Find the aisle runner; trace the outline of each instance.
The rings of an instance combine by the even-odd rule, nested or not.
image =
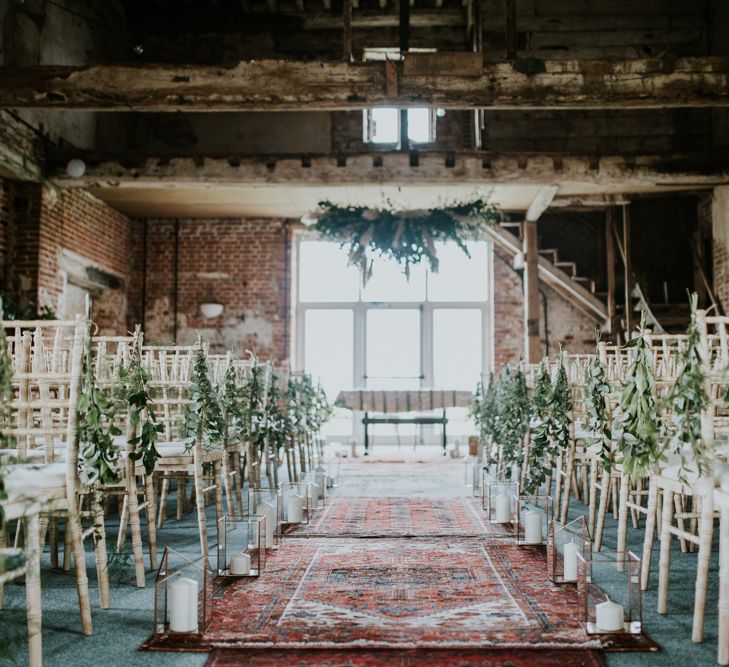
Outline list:
[[[292,537],[389,537],[416,536],[421,537],[446,536],[463,537],[489,535],[496,537],[509,535],[501,526],[484,521],[479,499],[455,498],[426,499],[422,498],[335,498],[328,501],[324,511],[316,512],[311,524],[294,528],[287,533]]]
[[[517,648],[546,649],[599,647],[599,642],[588,640],[576,619],[575,589],[554,587],[547,581],[544,555],[535,549],[521,548],[503,541],[484,544],[483,539],[430,539],[382,539],[364,540],[330,539],[289,540],[267,561],[267,569],[258,580],[239,581],[215,595],[212,626],[206,637],[181,646],[165,641],[150,648],[182,648],[190,650],[217,647],[332,648],[345,649],[368,648]]]

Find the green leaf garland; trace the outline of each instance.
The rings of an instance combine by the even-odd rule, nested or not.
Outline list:
[[[321,212],[312,228],[324,238],[338,241],[342,247],[346,247],[350,264],[360,267],[365,282],[371,277],[375,256],[387,258],[396,262],[408,278],[412,267],[427,259],[433,272],[438,272],[438,259],[435,246],[437,242],[455,242],[468,257],[467,241],[482,238],[487,227],[495,225],[501,220],[502,215],[498,208],[480,199],[466,203],[455,203],[446,207],[412,211],[396,211],[391,208],[371,209],[361,206],[339,206],[329,201],[319,202]]]

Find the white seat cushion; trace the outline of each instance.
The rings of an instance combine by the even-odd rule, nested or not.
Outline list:
[[[57,490],[66,490],[66,463],[39,464],[29,463],[27,464],[18,464],[9,466],[4,476],[4,486],[9,498],[14,499],[25,497],[31,497],[46,496]]]
[[[174,441],[170,442],[159,442],[156,444],[156,448],[161,457],[168,457],[188,455],[192,455],[192,451],[187,451],[185,444],[181,441]]]

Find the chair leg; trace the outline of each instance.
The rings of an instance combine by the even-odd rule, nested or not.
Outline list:
[[[237,512],[239,516],[242,516],[244,512],[243,493],[242,470],[243,469],[240,463],[240,458],[238,452],[235,452],[233,462],[233,466],[235,473],[234,481],[235,497]]]
[[[90,496],[91,511],[94,523],[94,537],[97,578],[100,595],[100,603],[101,609],[110,609],[110,591],[108,561],[103,507],[101,493],[99,492],[93,492]]]
[[[213,462],[212,467],[213,477],[215,489],[215,499],[216,521],[221,519],[224,513],[223,506],[223,487],[222,462]]]
[[[589,508],[588,513],[588,530],[591,537],[594,541],[597,504],[597,482],[598,466],[597,459],[592,459],[590,462],[589,479],[589,486],[587,492],[588,504]]]
[[[702,508],[699,532],[699,548],[695,590],[695,597],[692,636],[692,641],[696,643],[702,642],[704,637],[704,622],[709,569],[712,545],[714,517],[713,489],[706,494],[702,496]]]
[[[227,510],[232,521],[234,521],[235,514],[234,507],[234,499],[231,484],[231,476],[229,468],[229,463],[230,458],[227,451],[224,458],[221,463],[223,486]]]
[[[131,478],[128,482],[127,495],[128,519],[131,530],[132,549],[134,558],[136,585],[139,589],[145,587],[145,575],[143,545],[141,531],[138,496],[138,492],[134,470],[128,473]]]
[[[644,592],[648,587],[656,521],[658,486],[657,480],[654,478],[649,479],[649,490],[645,531],[642,563],[641,580],[641,588]]]
[[[670,568],[670,555],[672,536],[670,529],[672,525],[673,517],[673,504],[672,491],[669,489],[663,489],[663,514],[662,519],[661,542],[659,576],[658,605],[657,609],[658,613],[663,614],[667,613],[667,599]]]
[[[126,539],[126,535],[129,517],[129,494],[128,492],[123,496],[122,509],[120,515],[119,525],[116,549],[116,553],[121,553]]]
[[[145,477],[146,512],[149,547],[150,568],[156,570],[158,566],[157,553],[156,512],[156,500],[154,479],[154,475],[148,475]]]
[[[624,562],[626,550],[627,538],[628,499],[629,498],[630,480],[628,475],[622,474],[620,484],[619,508],[617,543],[617,570],[622,572],[624,568]]]
[[[166,515],[168,493],[169,493],[169,477],[164,477],[162,481],[160,497],[160,502],[158,511],[157,528],[161,529],[163,525]]]
[[[29,654],[29,667],[42,667],[42,618],[40,560],[41,555],[39,518],[36,513],[27,519],[26,530],[26,550],[28,554],[28,560],[26,574],[26,596]]]
[[[674,505],[676,514],[681,514],[684,510],[684,502],[682,496],[679,494],[674,494]],[[688,553],[688,542],[683,537],[679,537],[680,544],[682,553]],[[683,518],[679,517],[676,520],[680,533],[685,533],[685,523]]]
[[[718,651],[717,660],[720,665],[729,665],[729,508],[721,508],[720,515],[719,588],[719,617],[718,640]]]
[[[610,493],[610,475],[607,471],[603,470],[601,481],[601,490],[599,506],[597,518],[597,523],[594,536],[595,542],[595,549],[598,553],[601,547],[604,529],[605,520],[608,507],[608,501]]]
[[[87,575],[86,570],[85,556],[82,533],[82,529],[78,514],[73,510],[68,513],[66,524],[66,532],[69,536],[69,540],[73,550],[74,562],[82,630],[85,635],[92,635],[92,622],[91,618]],[[66,553],[64,553],[64,562],[66,559]],[[70,553],[68,549],[69,555],[70,562]]]
[[[178,475],[177,490],[176,521],[181,521],[185,513],[186,499],[186,474]]]
[[[612,506],[613,518],[618,521],[619,515],[619,478],[615,477],[611,477],[611,488]]]
[[[41,531],[40,542],[42,546],[45,542],[46,531],[50,531],[50,564],[52,569],[57,569],[59,562],[58,528],[58,518],[54,516],[52,517],[46,515],[41,518]]]
[[[64,529],[64,549],[63,568],[65,572],[70,572],[71,568],[71,560],[72,552],[74,552],[73,546],[72,531],[71,531],[68,518],[67,517]]]
[[[568,451],[563,491],[562,493],[560,518],[563,525],[567,524],[567,520],[571,491],[571,486],[573,481],[574,467],[574,445],[572,445]]]
[[[198,518],[198,524],[201,553],[206,557],[208,552],[207,545],[207,534],[205,505],[203,487],[203,466],[200,458],[199,447],[195,445],[194,452],[194,485],[196,493],[195,499]]]
[[[6,536],[5,527],[0,525],[0,549],[6,547]],[[0,610],[2,610],[4,605],[4,583],[0,582]]]

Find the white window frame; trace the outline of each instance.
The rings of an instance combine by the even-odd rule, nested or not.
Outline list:
[[[372,118],[373,108],[368,108],[363,110],[363,142],[382,149],[399,149],[402,143],[402,136],[401,117],[399,113],[397,115],[397,142],[382,142],[374,140],[374,126]],[[426,146],[435,142],[436,138],[437,109],[430,107],[419,106],[421,107],[411,107],[414,109],[427,108],[429,112],[429,136],[427,140],[423,142],[413,140],[409,137],[409,144],[416,146]]]
[[[487,377],[494,364],[493,327],[493,244],[487,240],[487,271],[488,289],[485,301],[442,301],[432,302],[427,300],[427,281],[426,286],[426,300],[422,302],[365,302],[361,300],[348,302],[302,302],[298,299],[300,272],[300,250],[302,241],[317,240],[318,236],[305,230],[294,232],[294,245],[292,279],[292,311],[295,315],[295,337],[293,342],[293,357],[297,369],[304,370],[305,352],[305,319],[307,310],[351,310],[353,314],[353,388],[367,388],[366,329],[367,311],[371,309],[420,309],[421,315],[420,327],[421,343],[421,388],[431,388],[434,382],[433,353],[433,314],[436,309],[473,309],[481,311],[481,325],[482,339],[481,343],[482,361],[481,373],[483,378]],[[353,437],[362,438],[361,415],[353,413]]]

